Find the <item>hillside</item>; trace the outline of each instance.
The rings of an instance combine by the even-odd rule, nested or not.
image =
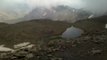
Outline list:
[[[106,16],[101,16],[103,17],[89,19],[83,20],[81,20],[77,22],[72,24],[70,23],[58,21],[54,21],[47,19],[39,19],[28,21],[21,22],[14,24],[9,24],[1,23],[0,26],[0,45],[5,44],[7,48],[8,47],[13,48],[13,45],[24,42],[32,42],[30,43],[37,45],[31,49],[26,50],[28,49],[22,50],[24,49],[17,51],[19,52],[12,53],[8,53],[4,55],[1,54],[0,56],[0,60],[107,60],[107,36],[107,31],[104,27],[107,21],[106,18],[107,20]],[[68,27],[72,27],[70,26],[72,25],[79,28],[83,29],[86,32],[83,35],[77,38],[68,40],[61,38],[60,36]]]
[[[59,35],[63,32],[64,32],[66,28],[70,26],[70,24],[68,23],[57,21],[43,20],[31,20],[33,21],[19,22],[21,23],[11,24],[1,28],[0,31],[0,38],[1,42],[0,43],[3,44],[5,43],[9,46],[7,42],[12,43],[9,45],[22,42],[26,41],[30,41],[35,43],[37,41],[35,40],[40,40],[46,38],[50,36],[54,36]]]
[[[80,20],[77,22],[73,24],[73,25],[82,29],[88,32],[95,31],[93,32],[98,31],[100,31],[105,29],[105,24],[107,24],[107,16],[100,16],[102,17],[98,17],[89,19]]]
[[[11,42],[10,46],[13,44],[26,41],[30,41],[34,43],[35,43],[36,40],[41,40],[45,38],[47,39],[48,37],[61,35],[67,28],[73,25],[74,26],[84,30],[86,34],[87,33],[91,33],[100,31],[105,29],[105,25],[107,21],[106,18],[106,16],[101,16],[103,17],[89,19],[83,20],[81,20],[75,23],[70,23],[58,21],[53,21],[49,19],[36,19],[29,21],[20,22],[15,24],[12,24],[0,23],[0,38],[1,42],[0,43],[2,44],[6,43],[4,44],[9,44],[6,42]]]

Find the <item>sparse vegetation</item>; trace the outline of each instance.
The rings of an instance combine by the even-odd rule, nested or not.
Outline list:
[[[27,48],[19,49],[14,52],[0,52],[0,60],[107,60],[107,40],[107,30],[103,28],[102,22],[101,25],[100,25],[96,23],[94,24],[92,21],[90,21],[88,22],[90,23],[92,22],[92,24],[93,25],[89,24],[89,27],[86,23],[85,25],[86,21],[82,22],[80,22],[73,24],[57,21],[47,21],[49,20],[43,21],[39,20],[35,21],[34,20],[30,21],[22,22],[16,24],[6,25],[5,26],[0,28],[0,44],[4,44],[8,47],[14,49],[13,45],[17,44],[15,43],[30,42],[35,45],[31,48],[29,49]],[[71,26],[72,25],[79,27],[83,29],[85,29],[85,33],[81,36],[77,38],[68,40],[61,38],[60,36],[66,29],[67,28]],[[100,27],[95,27],[98,25]],[[87,30],[92,29],[89,31]],[[88,26],[88,28],[86,27]],[[97,30],[94,30],[95,29]]]
[[[38,44],[34,44],[36,45],[34,46],[33,47],[29,49],[27,48],[19,49],[14,52],[6,53],[2,53],[1,56],[1,60],[72,60],[70,59],[77,60],[101,60],[101,59],[105,60],[107,59],[106,55],[107,57],[107,43],[106,39],[107,41],[106,35],[107,37],[107,31],[105,30],[102,31],[94,33],[96,32],[93,32],[93,34],[85,34],[82,36],[78,38],[69,40],[62,39],[58,38],[46,41],[45,40],[43,44],[42,41]]]

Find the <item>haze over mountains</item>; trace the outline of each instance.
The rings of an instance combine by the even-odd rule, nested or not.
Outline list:
[[[89,17],[90,14],[92,14],[86,11],[81,10],[69,7],[69,6],[60,5],[56,7],[46,8],[40,7],[36,8],[23,18],[25,18],[25,20],[36,19],[47,19],[58,20],[65,21],[74,22],[78,19],[79,21],[80,17],[82,19]]]
[[[23,21],[34,19],[46,19],[59,20],[64,21],[75,22],[77,20],[81,20],[88,17],[98,16],[106,14],[107,10],[105,7],[106,5],[107,4],[103,2],[107,2],[103,0],[104,1],[98,1],[97,5],[96,3],[95,5],[96,1],[96,0],[91,1],[85,0],[87,1],[77,0],[51,0],[52,1],[48,0],[43,1],[37,0],[1,0],[0,3],[0,22],[13,23]],[[98,3],[102,3],[100,4],[98,6]]]
[[[27,14],[29,10],[29,6],[25,3],[21,2],[17,2],[13,1],[12,2],[8,0],[1,0],[0,3],[0,22],[3,22],[5,20],[11,20],[15,19],[20,18]]]
[[[81,19],[85,19],[89,17],[92,13],[90,12],[79,9],[72,8],[68,6],[60,5],[56,7],[45,8],[47,7],[37,7],[30,12],[29,13],[29,14],[24,15],[26,16],[22,15],[25,16],[19,19],[6,20],[2,20],[7,23],[8,23],[12,24],[10,23],[15,23],[19,22],[24,21],[35,19],[50,19],[54,21],[58,21],[56,20],[60,21],[73,22],[74,22]],[[21,14],[20,16],[22,16]]]

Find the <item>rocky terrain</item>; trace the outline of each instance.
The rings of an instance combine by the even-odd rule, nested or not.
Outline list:
[[[104,18],[100,17],[102,18],[96,18],[89,20],[80,21],[74,24],[63,22],[58,21],[44,20],[35,20],[23,22],[18,23],[14,24],[8,24],[2,23],[0,27],[0,44],[3,45],[3,44],[7,47],[8,47],[15,50],[13,51],[9,52],[0,52],[0,60],[107,60],[107,29],[103,28],[105,27],[106,18],[102,17]],[[70,40],[64,39],[60,37],[62,33],[67,29],[65,28],[71,27],[71,25],[75,26],[84,30],[85,32],[80,37],[73,39],[68,39]],[[19,49],[14,48],[14,45],[19,44],[24,42],[29,42],[34,45],[33,46],[31,45],[28,47],[24,46],[24,48],[17,48]]]
[[[35,44],[35,46],[29,49],[30,48],[25,48],[17,50],[14,52],[2,53],[1,56],[1,60],[105,60],[107,59],[106,55],[107,57],[107,43],[106,39],[107,41],[106,35],[107,37],[107,30],[102,30],[104,31],[97,32],[87,33],[80,37],[75,39],[67,40],[60,38],[51,38],[43,43],[41,41],[39,44]]]

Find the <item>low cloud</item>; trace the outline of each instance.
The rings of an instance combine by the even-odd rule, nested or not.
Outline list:
[[[107,0],[41,0],[43,1],[39,0],[27,0],[27,3],[32,7],[41,7],[39,6],[49,7],[61,5],[67,5],[74,8],[81,9],[92,12],[93,13],[102,15],[103,14],[106,12],[107,12],[107,6],[106,8],[107,2]]]
[[[80,6],[83,6],[83,2],[82,4],[81,0],[41,0],[43,1],[39,0],[27,0],[27,3],[32,7],[42,7],[40,6],[45,7],[49,7],[61,5],[66,5],[77,8],[77,7],[80,8]]]

